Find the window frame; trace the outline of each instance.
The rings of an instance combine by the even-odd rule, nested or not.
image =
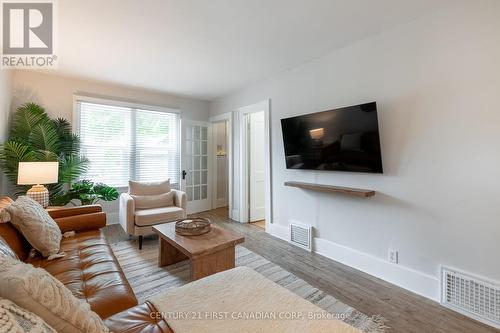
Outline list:
[[[182,164],[182,149],[181,138],[182,114],[180,109],[148,104],[140,103],[118,98],[106,97],[83,94],[74,94],[73,97],[72,124],[72,132],[80,136],[80,120],[78,106],[78,102],[83,102],[120,107],[167,113],[178,114],[179,118],[179,130],[177,135],[179,152],[179,163]],[[122,191],[127,189],[129,185],[125,185],[121,186],[114,186],[121,191]],[[181,185],[181,179],[179,178],[179,188]],[[183,165],[179,165],[180,170]]]

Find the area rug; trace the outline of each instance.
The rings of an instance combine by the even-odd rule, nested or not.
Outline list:
[[[388,328],[385,324],[386,320],[381,316],[374,316],[370,317],[343,303],[332,296],[316,288],[270,261],[242,246],[236,246],[236,265],[249,267],[276,283],[332,314],[346,323],[364,332],[371,333],[383,333]],[[139,250],[136,244],[129,241],[112,244],[112,248],[118,260],[140,303],[142,303],[158,293],[184,285],[189,282],[189,265],[187,261],[182,262],[166,267],[158,267],[158,246],[156,242],[144,244],[143,249]]]

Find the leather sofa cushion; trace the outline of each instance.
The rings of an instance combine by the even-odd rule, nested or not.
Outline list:
[[[64,238],[61,243],[61,251],[67,253],[64,257],[49,261],[39,256],[26,260],[36,267],[42,267],[64,284],[76,297],[86,300],[97,314],[104,319],[116,313],[137,305],[137,300],[114,255],[111,248],[100,230],[94,230],[76,233],[74,237]]]
[[[143,182],[129,181],[129,194],[134,195],[157,195],[170,192],[171,191],[170,180],[169,178],[168,180],[159,182]]]
[[[176,220],[184,218],[184,210],[176,206],[172,206],[170,207],[154,208],[150,209],[136,210],[135,213],[135,224],[139,226],[148,226],[162,222],[167,222]]]
[[[168,325],[166,321],[160,318],[157,318],[158,313],[153,304],[146,302],[146,303],[136,306],[130,309],[114,315],[106,320],[105,319],[105,324],[111,332],[132,333],[173,333],[173,330]]]

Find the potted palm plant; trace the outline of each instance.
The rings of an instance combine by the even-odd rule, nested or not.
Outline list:
[[[26,192],[27,186],[16,185],[18,173],[18,162],[47,161],[59,161],[59,174],[58,183],[47,186],[51,197],[64,191],[65,187],[70,188],[71,183],[87,170],[88,160],[80,154],[80,138],[71,132],[71,124],[64,118],[50,119],[44,108],[35,103],[26,103],[18,108],[13,115],[11,123],[9,137],[7,141],[0,145],[0,167],[10,181],[14,184],[15,194],[18,195]]]
[[[50,119],[44,108],[35,103],[26,103],[18,108],[13,115],[8,141],[0,145],[0,168],[14,185],[15,195],[25,194],[28,186],[17,185],[18,171],[19,162],[50,161],[59,161],[58,183],[47,186],[50,194],[50,201],[52,205],[65,205],[75,199],[80,201],[82,205],[95,203],[99,200],[111,201],[117,199],[118,193],[116,189],[103,184],[96,184],[87,180],[75,182],[88,169],[89,160],[80,153],[80,138],[71,131],[71,124],[64,118]]]

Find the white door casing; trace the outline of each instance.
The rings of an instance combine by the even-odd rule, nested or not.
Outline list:
[[[181,168],[182,172],[181,183],[181,189],[187,193],[187,210],[188,214],[211,210],[211,185],[209,180],[209,176],[211,168],[211,162],[209,158],[211,147],[211,131],[209,131],[209,123],[205,122],[186,120],[182,120],[182,128],[181,141],[182,145],[181,154]]]
[[[265,209],[266,231],[272,222],[272,184],[271,147],[270,124],[271,119],[270,104],[270,100],[268,99],[261,102],[244,107],[238,108],[238,125],[239,153],[235,154],[239,159],[238,179],[240,180],[238,197],[234,199],[239,203],[238,215],[232,218],[244,223],[249,221],[249,193],[248,189],[249,185],[249,168],[246,157],[248,153],[247,142],[248,132],[246,124],[246,115],[264,111],[264,131],[263,135],[264,143],[264,167],[265,173],[264,177],[265,189]]]
[[[263,110],[262,112],[251,113],[247,115],[248,125],[248,155],[249,177],[248,181],[249,199],[249,222],[259,221],[265,219],[265,155],[264,151],[265,141],[264,137],[265,125],[265,115]]]

